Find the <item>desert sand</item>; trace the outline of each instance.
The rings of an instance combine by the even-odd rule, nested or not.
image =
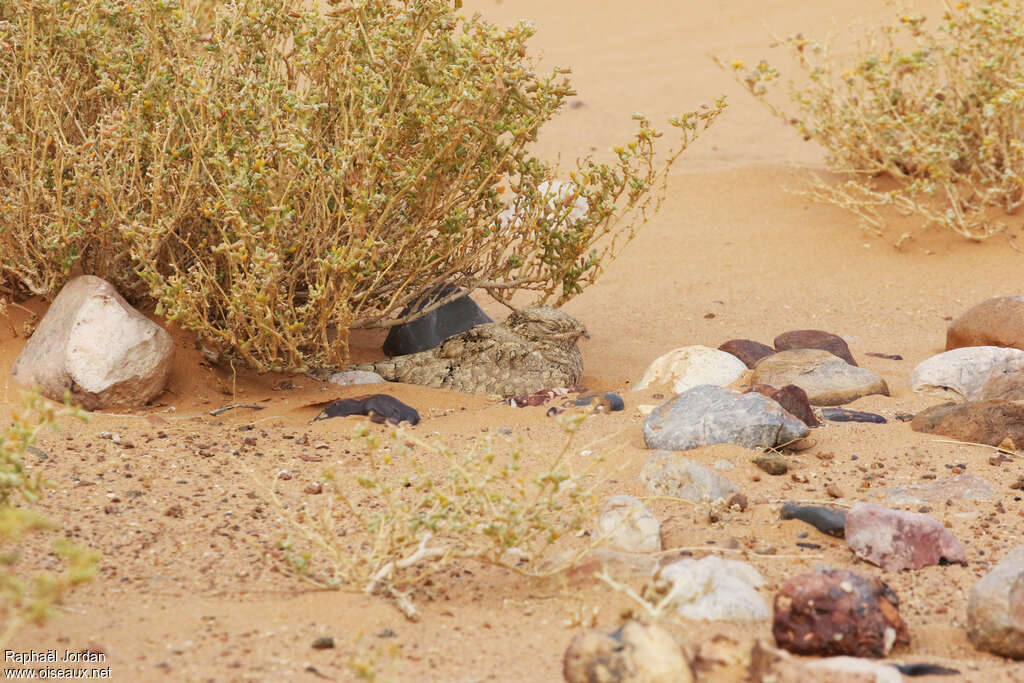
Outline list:
[[[579,446],[599,439],[610,460],[603,491],[644,495],[636,475],[646,458],[638,406],[657,402],[648,392],[629,392],[653,358],[679,346],[748,338],[768,343],[782,331],[816,327],[845,337],[859,363],[885,377],[893,396],[864,398],[848,406],[885,415],[922,410],[936,401],[912,394],[906,380],[914,365],[943,349],[948,321],[987,297],[1020,293],[1023,257],[1004,236],[975,244],[895,216],[882,236],[865,232],[851,214],[798,193],[823,168],[823,153],[766,112],[708,57],[754,61],[769,54],[770,34],[846,35],[849,23],[889,17],[895,10],[881,0],[663,2],[590,0],[470,0],[466,7],[502,24],[526,17],[539,27],[533,43],[545,65],[571,65],[578,97],[544,132],[537,148],[548,158],[602,155],[631,134],[633,110],[659,121],[725,92],[731,108],[686,154],[671,177],[664,206],[598,282],[565,307],[591,331],[582,348],[588,389],[622,393],[626,411],[590,417],[581,430]],[[359,417],[311,423],[318,401],[367,393],[367,387],[334,387],[303,377],[260,375],[207,366],[186,334],[178,333],[171,388],[151,407],[121,414],[95,414],[87,424],[69,423],[37,444],[49,457],[29,456],[29,463],[56,484],[40,506],[75,539],[103,553],[98,579],[73,593],[55,620],[20,632],[14,650],[92,649],[106,653],[114,681],[291,681],[350,680],[352,661],[368,662],[379,681],[560,681],[562,652],[596,608],[595,626],[611,631],[631,602],[582,572],[540,583],[474,564],[454,565],[416,598],[423,618],[410,623],[386,600],[356,592],[320,591],[270,571],[262,552],[285,533],[278,518],[256,495],[250,471],[265,479],[288,470],[278,487],[289,501],[312,499],[302,491],[331,463],[342,475],[353,463],[350,435]],[[1023,538],[1024,505],[1011,485],[1020,475],[1020,460],[991,466],[989,449],[945,443],[892,418],[887,425],[831,423],[812,432],[809,448],[788,456],[794,476],[769,477],[751,464],[752,452],[728,445],[699,449],[689,455],[707,465],[724,458],[735,466],[725,473],[751,501],[750,509],[713,524],[695,507],[652,500],[669,548],[699,548],[694,556],[766,542],[778,548],[777,557],[747,557],[768,581],[761,594],[769,600],[784,579],[822,564],[882,577],[898,593],[912,643],[891,660],[936,662],[962,670],[961,680],[1023,680],[1021,665],[974,650],[964,632],[967,593],[974,582]],[[830,501],[827,485],[839,486],[845,503],[876,501],[884,488],[948,475],[954,466],[987,479],[998,492],[994,502],[956,502],[931,511],[967,545],[968,563],[893,574],[856,559],[844,542],[819,534],[797,521],[779,521],[777,499]],[[394,384],[380,388],[419,409],[424,418],[412,433],[441,436],[453,449],[466,448],[503,428],[531,443],[540,458],[561,446],[563,435],[544,407],[514,408],[478,397]],[[771,642],[770,622],[747,624],[669,622],[691,655],[718,634],[747,647],[756,637]],[[25,340],[0,324],[0,418],[7,419],[20,397],[8,371]],[[355,334],[354,360],[377,358],[382,332]],[[237,401],[262,404],[265,411],[238,409],[213,418],[208,411]],[[797,548],[798,534],[807,529],[821,550]],[[335,649],[315,650],[310,644],[322,635],[335,638]],[[506,310],[481,296],[480,303],[498,319]],[[1010,237],[1020,233],[1020,217],[1008,217]],[[869,351],[903,356],[898,362],[866,355]],[[899,250],[892,245],[905,230],[914,234]],[[27,314],[14,308],[12,321],[18,330]],[[120,434],[122,445],[98,436],[105,431]],[[736,680],[736,667],[719,674],[718,680]],[[40,313],[46,305],[32,300],[24,305]]]

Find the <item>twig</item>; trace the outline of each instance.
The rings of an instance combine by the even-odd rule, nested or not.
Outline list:
[[[218,416],[233,409],[240,408],[247,408],[255,410],[263,410],[267,406],[263,406],[254,404],[238,403],[240,404],[229,404],[209,412],[210,416]]]

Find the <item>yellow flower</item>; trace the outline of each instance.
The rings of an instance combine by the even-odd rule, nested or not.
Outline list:
[[[741,60],[733,60],[729,63],[734,69],[738,69],[743,68],[744,64],[745,63]]]

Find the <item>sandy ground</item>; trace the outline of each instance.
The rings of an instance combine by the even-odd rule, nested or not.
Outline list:
[[[572,65],[581,106],[565,110],[539,141],[546,157],[600,154],[629,135],[634,109],[659,119],[725,92],[732,105],[719,124],[689,150],[672,179],[664,207],[598,283],[566,306],[592,333],[583,346],[587,387],[624,393],[627,410],[590,418],[581,429],[580,444],[604,438],[606,492],[642,494],[637,475],[645,459],[637,405],[654,402],[649,394],[628,391],[650,361],[673,347],[745,337],[768,343],[786,329],[817,328],[843,335],[860,363],[886,378],[893,396],[865,398],[849,406],[883,413],[916,412],[932,403],[911,393],[905,381],[916,363],[943,349],[947,321],[986,297],[1020,292],[1021,255],[1000,237],[978,245],[922,228],[900,251],[892,243],[914,223],[897,218],[881,238],[861,231],[852,215],[795,194],[821,166],[821,151],[800,139],[743,93],[707,56],[754,61],[767,54],[771,32],[816,35],[891,12],[882,1],[718,0],[704,4],[605,0],[483,0],[466,4],[501,24],[527,17],[540,28],[534,42],[547,64]],[[56,484],[41,506],[78,540],[103,553],[99,580],[74,593],[57,620],[21,632],[14,650],[93,649],[105,652],[115,681],[349,680],[352,661],[367,662],[380,681],[559,681],[562,653],[579,627],[579,615],[597,612],[596,625],[611,631],[630,602],[582,573],[541,583],[477,565],[454,566],[417,597],[423,619],[410,623],[385,600],[356,593],[318,591],[269,571],[262,553],[284,533],[280,519],[257,495],[253,478],[289,471],[277,487],[287,501],[316,503],[304,490],[330,464],[342,473],[363,461],[350,435],[358,418],[310,423],[320,401],[367,392],[327,386],[304,377],[232,375],[205,365],[185,335],[177,335],[178,353],[171,387],[155,406],[131,414],[103,415],[45,436],[28,462]],[[664,524],[668,548],[746,548],[760,541],[777,546],[778,556],[748,558],[769,580],[762,593],[768,599],[784,579],[823,563],[881,577],[897,591],[913,642],[893,660],[940,662],[962,670],[961,680],[1024,680],[1019,665],[974,651],[964,634],[966,596],[976,579],[1022,540],[1024,505],[1010,485],[1020,476],[1020,461],[993,466],[987,449],[943,443],[893,419],[886,425],[831,424],[812,433],[810,448],[789,457],[795,477],[769,477],[751,465],[751,451],[721,446],[691,452],[701,462],[731,461],[727,475],[751,500],[750,510],[711,524],[702,510],[661,500],[650,504]],[[969,564],[892,574],[857,560],[843,542],[810,531],[818,550],[797,547],[803,524],[778,520],[776,499],[826,500],[829,483],[844,491],[843,503],[878,499],[886,487],[948,476],[955,465],[991,482],[998,501],[944,505],[932,511],[967,545]],[[440,436],[456,450],[508,429],[507,441],[526,440],[537,453],[529,471],[563,443],[563,435],[544,407],[516,409],[483,398],[390,384],[383,390],[418,408],[425,419],[412,433]],[[771,636],[768,622],[749,625],[675,623],[672,627],[691,653],[719,633],[744,644]],[[0,324],[0,418],[19,401],[6,372],[24,342]],[[376,358],[382,335],[356,334],[355,359]],[[238,409],[213,418],[207,411],[231,402],[260,403],[264,411]],[[335,638],[335,649],[313,650],[310,644],[321,635]],[[868,351],[902,355],[900,362],[868,356]],[[104,431],[120,434],[122,445],[98,436]],[[1010,218],[1011,234],[1020,233],[1020,218]],[[485,302],[488,311],[499,318],[505,311]]]

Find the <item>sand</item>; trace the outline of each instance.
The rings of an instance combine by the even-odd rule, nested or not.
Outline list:
[[[642,445],[640,404],[657,402],[649,393],[629,391],[653,358],[678,346],[751,338],[767,343],[784,330],[825,329],[845,337],[859,363],[885,377],[893,396],[864,398],[847,407],[893,415],[921,410],[935,401],[910,393],[906,378],[917,363],[942,350],[948,321],[984,298],[1020,292],[1021,255],[1002,236],[977,244],[896,217],[881,237],[864,231],[851,214],[798,194],[824,165],[822,151],[773,118],[711,61],[709,54],[751,62],[769,54],[770,33],[818,36],[893,12],[882,0],[659,2],[484,0],[465,4],[500,24],[527,17],[539,27],[534,42],[546,65],[572,65],[580,106],[566,109],[545,131],[537,147],[548,158],[601,154],[630,135],[634,109],[658,120],[725,92],[732,106],[719,122],[687,152],[670,179],[666,204],[597,283],[566,306],[592,333],[582,347],[587,388],[624,394],[626,411],[589,418],[577,446],[597,440],[608,455],[603,492],[643,494],[636,476],[649,453]],[[280,519],[259,497],[254,479],[289,472],[277,487],[288,501],[318,503],[302,491],[330,465],[343,474],[363,462],[350,435],[359,418],[310,423],[320,401],[366,393],[366,389],[328,386],[304,377],[262,376],[209,367],[181,332],[171,389],[153,407],[117,415],[95,414],[88,424],[67,423],[38,444],[49,456],[28,461],[56,485],[40,506],[79,541],[103,553],[99,579],[75,592],[51,622],[23,630],[13,650],[88,649],[105,652],[114,680],[349,680],[353,662],[363,662],[381,681],[560,681],[562,654],[582,620],[613,629],[630,601],[581,572],[540,583],[476,564],[454,565],[416,597],[422,619],[410,623],[386,600],[356,592],[320,591],[270,571],[262,556],[286,532]],[[912,643],[892,660],[938,662],[962,670],[961,680],[1021,680],[1019,665],[974,650],[964,632],[967,593],[976,580],[1021,540],[1024,506],[1011,485],[1019,475],[1019,461],[991,466],[989,449],[944,443],[894,419],[885,425],[831,424],[812,433],[809,448],[789,457],[794,476],[770,477],[753,466],[749,450],[720,446],[690,452],[699,462],[731,461],[727,475],[751,500],[750,509],[712,524],[698,507],[652,501],[669,548],[695,547],[694,556],[766,542],[778,548],[776,557],[747,557],[769,581],[761,592],[769,600],[784,579],[823,564],[881,577],[897,591]],[[948,476],[955,465],[990,482],[998,493],[992,502],[954,502],[931,510],[968,546],[968,564],[890,574],[856,559],[843,542],[809,531],[818,551],[795,546],[805,528],[799,521],[778,522],[776,499],[829,500],[828,485],[840,487],[845,504],[878,498],[886,487]],[[536,450],[527,472],[562,445],[563,435],[544,407],[516,409],[476,397],[390,384],[382,389],[419,409],[425,420],[412,432],[424,438],[437,433],[454,449],[468,449],[504,428]],[[691,655],[718,634],[742,648],[759,638],[771,641],[769,622],[669,624]],[[0,324],[0,418],[17,406],[19,393],[6,371],[25,341]],[[378,357],[381,332],[355,334],[355,360]],[[236,409],[214,418],[207,411],[234,402],[261,403],[265,410]],[[322,635],[335,638],[335,649],[314,650],[311,643]],[[133,449],[99,437],[104,431],[119,434]],[[915,236],[899,250],[893,243],[907,229]],[[482,300],[489,314],[504,317],[502,307]],[[897,361],[868,356],[869,351],[903,356]],[[12,321],[18,328],[27,316],[15,308]],[[1010,235],[1020,232],[1020,220],[1010,216]],[[716,680],[735,680],[735,666]]]

